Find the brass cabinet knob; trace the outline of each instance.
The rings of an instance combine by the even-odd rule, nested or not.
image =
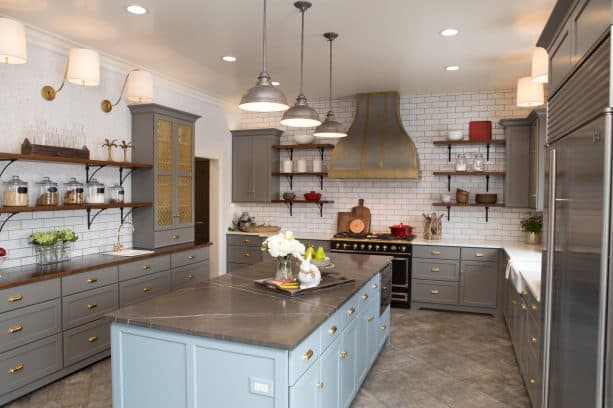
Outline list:
[[[96,308],[98,306],[97,303],[89,303],[88,305],[87,303],[87,308],[91,310],[92,309]]]
[[[382,325],[380,328],[381,331],[385,331],[387,329],[387,325]]]
[[[369,297],[368,294],[363,294],[361,298],[366,301],[366,299],[367,301]]]
[[[194,260],[195,258],[195,256],[191,255],[189,257],[188,255],[188,260]]]
[[[354,307],[350,307],[352,308],[348,309],[347,314],[348,315],[350,316],[354,314],[355,313],[355,309]]]
[[[16,373],[23,370],[25,368],[23,364],[18,364],[18,365],[10,369],[9,368],[9,373],[12,374]]]
[[[484,257],[485,255],[484,253],[480,252],[475,252],[475,257]]]
[[[372,285],[372,288],[376,289],[380,286],[379,285],[375,283],[375,284]]]
[[[531,307],[532,310],[535,311],[537,310],[537,306],[536,304],[532,304]]]
[[[529,381],[530,384],[535,384],[536,382],[537,381],[533,378],[530,378]]]
[[[143,289],[143,293],[144,292],[146,293],[151,291],[151,288],[149,287],[144,287]]]
[[[433,250],[432,249],[431,254],[437,256],[435,255],[439,255],[442,253],[438,250]]]
[[[440,272],[440,268],[436,267],[432,267],[431,270],[432,272],[437,273],[435,272]]]
[[[368,316],[367,321],[370,322],[374,320],[374,316]]]
[[[188,279],[193,279],[194,277],[194,275],[192,274],[190,274],[188,275],[187,276]]]
[[[153,267],[149,264],[145,264],[143,267],[144,270],[148,270],[152,268]]]
[[[527,306],[526,305],[522,303],[521,305],[521,309],[523,310],[527,310]]]
[[[537,343],[537,338],[533,336],[531,336],[530,339],[532,343]]]
[[[177,235],[175,234],[170,237],[175,240],[176,240],[180,238],[180,235]]]
[[[328,334],[330,335],[334,335],[337,331],[337,327],[335,326],[331,326],[328,330]]]
[[[94,283],[98,282],[98,279],[94,277],[87,279],[87,283],[91,284]]]
[[[341,359],[345,359],[348,355],[348,352],[344,351],[341,351],[339,354],[339,355]]]
[[[309,349],[302,357],[304,361],[308,361],[313,357],[314,353],[312,349]]]
[[[249,253],[243,253],[242,256],[244,257],[248,257],[246,258],[251,257],[251,254]]]
[[[318,383],[314,386],[318,389],[323,389],[324,387],[324,383],[322,382],[320,383]]]
[[[517,305],[517,301],[513,299],[512,301],[511,299],[511,303],[514,305]]]
[[[88,338],[88,342],[92,343],[98,341],[99,338],[96,336],[92,336]]]
[[[18,325],[16,326],[10,327],[8,330],[9,333],[11,334],[19,332],[23,330],[23,326],[22,325]]]
[[[437,289],[431,289],[431,294],[439,294],[439,290]]]
[[[17,295],[12,295],[7,298],[8,302],[15,302],[23,300],[23,295],[19,294],[15,294]]]
[[[246,244],[251,243],[251,240],[247,239],[244,239],[243,242],[244,243]]]

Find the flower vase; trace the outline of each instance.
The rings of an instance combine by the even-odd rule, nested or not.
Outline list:
[[[291,256],[290,255],[286,256],[281,256],[277,257],[277,268],[275,278],[278,279],[286,279],[292,277],[291,262]]]

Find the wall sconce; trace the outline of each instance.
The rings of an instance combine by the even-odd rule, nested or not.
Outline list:
[[[100,73],[99,54],[95,51],[87,49],[75,48],[70,50],[69,58],[62,83],[58,89],[56,89],[49,85],[45,86],[41,89],[41,94],[44,99],[48,101],[54,100],[56,96],[63,88],[66,81],[81,86],[98,86],[100,81]]]
[[[114,103],[107,99],[103,100],[100,105],[101,109],[106,113],[111,112],[113,107],[117,105],[121,100],[127,85],[127,98],[131,101],[141,103],[151,102],[154,100],[153,89],[153,81],[151,73],[147,71],[135,69],[129,72],[126,76],[123,83],[118,100]]]
[[[0,17],[0,62],[7,64],[23,64],[27,62],[27,55],[26,34],[24,25],[18,21],[3,17]]]

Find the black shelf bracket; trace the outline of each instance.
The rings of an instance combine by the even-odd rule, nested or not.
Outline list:
[[[286,176],[288,180],[289,184],[290,191],[291,190],[293,190],[293,175],[290,175]]]
[[[2,169],[0,172],[0,177],[2,177],[2,176],[9,166],[11,166],[15,161],[16,163],[17,159],[0,159],[1,162],[8,162]]]
[[[323,206],[324,204],[320,202],[321,203],[318,203],[320,215],[320,217],[323,217]]]
[[[2,231],[7,222],[14,216],[18,213],[10,213],[10,214],[7,218],[3,220],[1,225],[0,226],[0,231]]]
[[[120,186],[124,186],[123,185],[125,181],[135,170],[134,168],[128,168],[120,167],[119,170],[120,182]],[[126,170],[130,170],[124,175],[123,173],[124,169]]]
[[[451,192],[451,175],[449,175],[447,176],[448,182],[448,192]]]
[[[129,216],[133,213],[134,208],[129,208],[127,212],[124,215],[124,207],[121,207],[120,209],[121,225],[123,225],[126,221]]]
[[[452,145],[450,144],[447,145],[448,151],[448,162],[451,162],[452,154]]]
[[[325,149],[322,147],[319,148],[320,153],[320,157],[323,163],[324,157],[324,155]]]
[[[86,170],[86,182],[89,183],[94,177],[102,168],[107,167],[104,165],[91,165],[91,167],[88,163],[85,168]],[[95,169],[90,175],[90,170],[95,167]]]
[[[486,192],[489,192],[490,176],[488,175],[486,175]]]
[[[448,206],[446,207],[447,209],[447,219],[449,222],[450,218],[450,208],[452,207]]]
[[[486,222],[489,222],[489,207],[485,207],[485,218]]]
[[[323,190],[323,184],[324,176],[322,175],[319,176],[320,180],[320,189]]]
[[[290,217],[291,216],[293,216],[293,202],[291,201],[286,201],[286,204],[289,210]]]
[[[486,146],[486,160],[489,161],[490,159],[490,145],[491,147],[490,143],[487,143]]]
[[[93,216],[91,215],[92,209],[87,209],[88,227],[88,230],[90,230],[92,225],[97,217],[103,212],[107,209],[101,209],[96,212]]]
[[[289,148],[291,149],[287,149],[287,150],[289,153],[290,160],[293,160],[293,149]]]

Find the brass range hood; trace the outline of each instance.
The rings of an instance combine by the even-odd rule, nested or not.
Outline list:
[[[420,179],[419,160],[416,147],[401,123],[399,109],[399,94],[395,91],[389,92],[365,93],[357,95],[357,110],[353,123],[348,131],[348,136],[339,140],[332,153],[329,164],[328,174],[329,178],[348,179]]]

